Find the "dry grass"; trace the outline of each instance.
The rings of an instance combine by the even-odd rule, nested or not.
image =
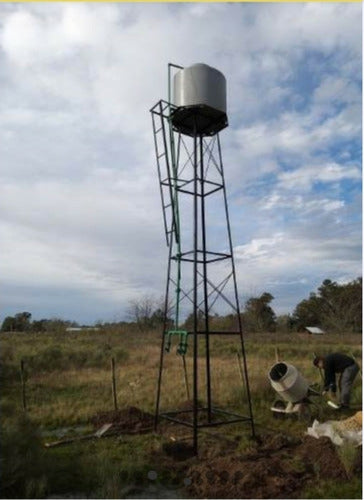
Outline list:
[[[27,378],[27,396],[31,417],[42,426],[70,425],[85,422],[97,411],[112,409],[110,359],[113,355],[116,359],[117,398],[119,407],[138,406],[148,411],[153,411],[160,354],[160,334],[156,332],[130,335],[117,332],[91,332],[63,335],[23,334],[3,335],[0,339],[3,364],[5,371],[3,398],[15,402],[18,407],[21,401],[18,368],[21,357],[26,360]],[[319,382],[318,372],[312,365],[313,353],[337,350],[352,353],[361,360],[361,336],[356,335],[336,336],[327,335],[318,337],[310,336],[265,334],[246,337],[247,364],[254,409],[259,413],[269,406],[274,396],[267,377],[270,368],[274,362],[277,347],[281,358],[293,364],[312,382]],[[211,347],[211,381],[215,404],[232,406],[237,408],[242,406],[245,388],[240,378],[236,353],[240,343],[233,337],[212,338]],[[164,356],[164,365],[161,406],[166,409],[175,407],[187,398],[181,358],[173,350]],[[200,339],[199,390],[202,400],[206,390],[206,370],[204,358],[204,340]],[[361,404],[360,380],[356,381],[353,397],[355,404]],[[188,375],[192,373],[191,346],[186,357]],[[190,378],[190,394],[192,389]]]
[[[30,462],[35,464],[35,472],[22,473],[23,489],[9,490],[12,496],[71,496],[107,498],[118,497],[125,486],[148,483],[147,472],[156,466],[151,461],[151,450],[160,446],[158,435],[133,436],[133,440],[101,440],[47,450],[47,455],[36,460],[42,443],[29,430],[29,424],[13,429],[16,418],[22,418],[19,366],[21,358],[25,360],[27,379],[26,385],[29,418],[45,432],[57,427],[71,427],[77,424],[86,424],[95,413],[113,409],[110,361],[112,356],[116,358],[116,376],[118,407],[135,406],[151,413],[154,408],[160,352],[160,331],[142,334],[115,330],[107,332],[89,332],[65,335],[17,334],[0,336],[1,372],[1,402],[4,408],[12,408],[8,417],[2,412],[2,430],[9,444],[6,460],[15,470],[26,471]],[[274,361],[277,347],[281,358],[297,366],[310,382],[319,382],[319,374],[312,364],[313,352],[322,353],[336,350],[351,353],[361,360],[361,335],[315,337],[294,335],[267,335],[246,336],[247,362],[255,421],[259,432],[267,429],[287,432],[287,423],[272,419],[270,407],[275,395],[268,382],[268,372]],[[214,404],[226,406],[246,414],[246,390],[240,378],[236,353],[239,343],[234,337],[211,338],[211,376]],[[165,409],[174,408],[187,399],[181,356],[175,355],[175,347],[166,355],[163,376],[161,407]],[[200,341],[199,379],[200,400],[206,392],[206,369],[204,359],[204,341]],[[244,451],[249,446],[248,433],[242,435],[241,426],[229,426],[223,433],[240,438],[239,450]],[[311,492],[312,497],[330,493],[339,499],[345,493],[331,485],[318,483],[318,489]],[[358,376],[353,390],[353,403],[361,404],[361,380]],[[29,434],[28,441],[34,443],[34,457],[23,452],[24,432]],[[302,436],[305,427],[299,422],[289,421],[289,432]],[[193,360],[190,346],[186,359],[188,373],[191,378]],[[345,454],[346,464],[351,467],[351,458]],[[360,491],[358,481],[350,491]],[[31,485],[33,493],[28,492]]]

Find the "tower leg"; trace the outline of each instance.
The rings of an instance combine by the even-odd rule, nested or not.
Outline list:
[[[194,226],[194,257],[193,282],[194,326],[193,337],[194,335],[193,354],[194,357],[193,362],[193,451],[196,456],[198,453],[198,333],[198,281],[198,231],[198,162],[197,149],[198,145],[197,140],[196,123],[193,144],[194,152],[193,150],[194,158],[193,162],[194,172],[194,193],[193,204]]]
[[[160,401],[161,389],[163,366],[165,346],[165,333],[167,328],[168,314],[169,290],[170,279],[171,265],[172,249],[173,245],[173,231],[170,236],[169,243],[169,254],[167,272],[167,277],[165,298],[164,311],[164,321],[162,333],[161,344],[160,359],[158,379],[157,386],[157,390],[155,411],[154,426],[154,430],[156,431],[158,426],[159,414]]]
[[[238,313],[238,325],[240,336],[242,354],[243,360],[244,374],[245,378],[249,412],[251,427],[252,437],[255,438],[255,429],[252,408],[250,389],[247,367],[245,348],[244,343],[239,301],[237,285],[235,263],[233,253],[233,249],[231,231],[228,208],[226,190],[224,179],[224,175],[220,140],[218,135],[217,139],[218,143],[218,151],[220,163],[221,170],[221,174],[223,178],[223,188],[224,202],[227,225],[229,245],[231,257],[233,277],[235,300]]]
[[[199,136],[199,143],[200,167],[200,179],[201,211],[201,224],[202,244],[203,266],[203,287],[204,309],[205,341],[206,349],[205,347],[206,363],[206,379],[207,401],[207,414],[209,424],[212,420],[212,412],[211,389],[210,360],[209,331],[209,309],[207,281],[208,279],[207,270],[206,238],[206,226],[205,203],[205,193],[204,170],[203,136]]]

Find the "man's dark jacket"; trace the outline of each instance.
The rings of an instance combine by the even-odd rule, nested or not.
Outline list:
[[[335,393],[336,391],[336,373],[342,374],[345,369],[355,363],[355,362],[352,358],[344,354],[338,353],[333,353],[328,355],[324,359],[324,367],[325,375],[324,386],[324,390],[330,390]]]

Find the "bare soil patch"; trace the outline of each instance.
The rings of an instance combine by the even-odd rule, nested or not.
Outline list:
[[[280,433],[260,436],[260,442],[252,442],[248,449],[240,452],[238,441],[228,441],[207,435],[201,443],[199,457],[194,457],[191,442],[184,429],[170,437],[171,441],[163,443],[159,451],[155,450],[152,454],[161,468],[175,473],[178,478],[184,477],[188,481],[184,490],[184,496],[191,498],[269,498],[273,499],[284,498],[300,498],[303,490],[321,480],[351,480],[338,455],[335,447],[329,438],[316,439],[307,435],[301,439]],[[154,416],[133,406],[116,411],[98,413],[90,420],[96,428],[111,422],[113,430],[122,433],[139,433],[153,429]],[[353,471],[354,475],[361,476],[361,451],[358,447],[358,459]],[[189,409],[191,404],[187,402],[181,407]],[[175,432],[178,428],[173,426]]]
[[[113,424],[112,427],[113,431],[128,433],[128,432],[132,433],[141,432],[144,430],[151,430],[153,426],[154,420],[154,416],[135,407],[128,407],[116,411],[100,412],[89,419],[95,428],[99,428],[105,424]]]
[[[296,448],[295,453],[304,463],[307,471],[318,475],[322,479],[347,479],[347,475],[344,467],[336,451],[336,447],[335,446],[328,437],[321,437],[319,440],[306,435],[301,444]]]
[[[188,496],[198,498],[300,498],[300,493],[304,488],[318,480],[340,479],[345,480],[349,479],[332,443],[328,438],[317,439],[307,436],[298,441],[279,435],[263,440],[263,445],[247,454],[239,456],[235,453],[234,455],[216,457],[211,460],[201,459],[197,464],[190,464],[184,475],[192,480],[187,490]],[[361,468],[357,467],[356,473],[361,475]]]

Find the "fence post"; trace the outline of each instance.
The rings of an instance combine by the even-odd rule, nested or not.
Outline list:
[[[28,410],[27,409],[26,402],[26,389],[25,384],[26,386],[25,374],[24,365],[24,361],[25,360],[21,359],[20,364],[20,374],[22,390],[22,406],[24,411]]]
[[[115,411],[118,409],[117,402],[116,388],[115,375],[115,360],[113,356],[111,359],[112,383],[112,392],[114,409]]]

